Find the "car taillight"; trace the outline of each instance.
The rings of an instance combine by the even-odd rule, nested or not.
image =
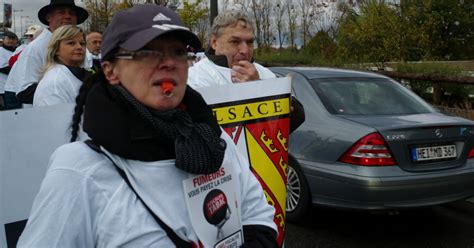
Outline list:
[[[341,162],[359,165],[364,166],[388,166],[395,165],[396,163],[385,141],[382,136],[378,133],[372,133],[362,138],[358,141],[343,154],[339,160]]]
[[[474,158],[474,147],[472,147],[469,152],[467,156],[468,160],[470,158]]]

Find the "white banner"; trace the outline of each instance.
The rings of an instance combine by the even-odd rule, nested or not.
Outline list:
[[[58,105],[44,108],[27,108],[0,112],[0,218],[1,222],[0,229],[0,247],[13,247],[24,224],[28,217],[33,200],[39,189],[40,184],[45,174],[49,158],[53,151],[59,146],[69,141],[69,128],[73,109],[73,105]]]

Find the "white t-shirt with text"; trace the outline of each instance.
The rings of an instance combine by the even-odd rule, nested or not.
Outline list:
[[[114,166],[104,155],[94,151],[81,141],[60,146],[51,157],[48,170],[39,192],[35,199],[27,225],[19,240],[18,247],[175,247],[164,231],[145,208],[119,174]],[[192,226],[186,206],[182,181],[193,175],[176,168],[173,160],[146,162],[124,159],[112,154],[113,161],[124,170],[133,185],[153,212],[182,238],[197,243],[198,238]],[[239,212],[243,225],[264,225],[277,230],[273,220],[274,208],[268,205],[261,186],[227,134],[223,132],[221,136],[227,143],[224,162],[231,164],[240,186],[237,191],[241,200]]]

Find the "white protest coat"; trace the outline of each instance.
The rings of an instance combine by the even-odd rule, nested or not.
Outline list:
[[[232,69],[225,67],[219,66],[217,65],[207,58],[204,58],[189,68],[188,73],[188,85],[194,88],[204,87],[218,85],[232,84],[231,75]],[[261,79],[276,78],[276,75],[268,69],[254,62],[255,67],[258,72]]]
[[[13,66],[8,77],[7,82],[4,90],[17,93],[21,92],[27,88],[34,83],[37,83],[39,80],[40,73],[44,65],[46,60],[47,46],[52,34],[48,29],[44,29],[38,37],[25,47],[15,64]]]
[[[76,97],[83,82],[73,75],[71,71],[64,65],[60,64],[56,64],[48,70],[40,81],[34,95],[33,106],[37,107],[40,106],[47,106],[59,104],[64,103],[75,103]]]
[[[8,66],[8,61],[13,52],[10,51],[2,47],[0,47],[0,68],[4,68],[4,67]],[[8,75],[3,73],[0,73],[0,94],[3,94],[5,90],[5,86]]]
[[[57,149],[51,157],[48,171],[34,202],[27,225],[19,241],[18,247],[174,247],[172,242],[134,194],[125,181],[121,178],[113,164],[104,155],[94,151],[81,141],[64,145]],[[182,238],[196,242],[197,236],[192,226],[186,207],[182,181],[192,175],[174,167],[174,160],[147,162],[123,159],[114,155],[110,155],[116,164],[124,169],[131,182],[147,204],[156,214]],[[245,161],[238,153],[236,147],[226,133],[222,132],[221,137],[228,143],[223,163],[231,163],[240,187],[237,191],[241,200],[240,214],[243,225],[264,225],[276,230],[273,220],[274,208],[268,205],[261,187]]]
[[[86,47],[86,54],[84,62],[84,68],[88,69],[93,67],[93,60],[95,59],[99,59],[99,61],[101,57],[100,53],[99,55],[96,55],[92,54]]]

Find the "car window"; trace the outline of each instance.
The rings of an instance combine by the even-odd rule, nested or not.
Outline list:
[[[324,105],[329,112],[333,114],[354,115],[393,115],[412,114],[429,113],[434,111],[428,104],[412,93],[395,82],[381,78],[332,78],[330,79],[315,79],[311,80],[311,85],[321,99]]]

